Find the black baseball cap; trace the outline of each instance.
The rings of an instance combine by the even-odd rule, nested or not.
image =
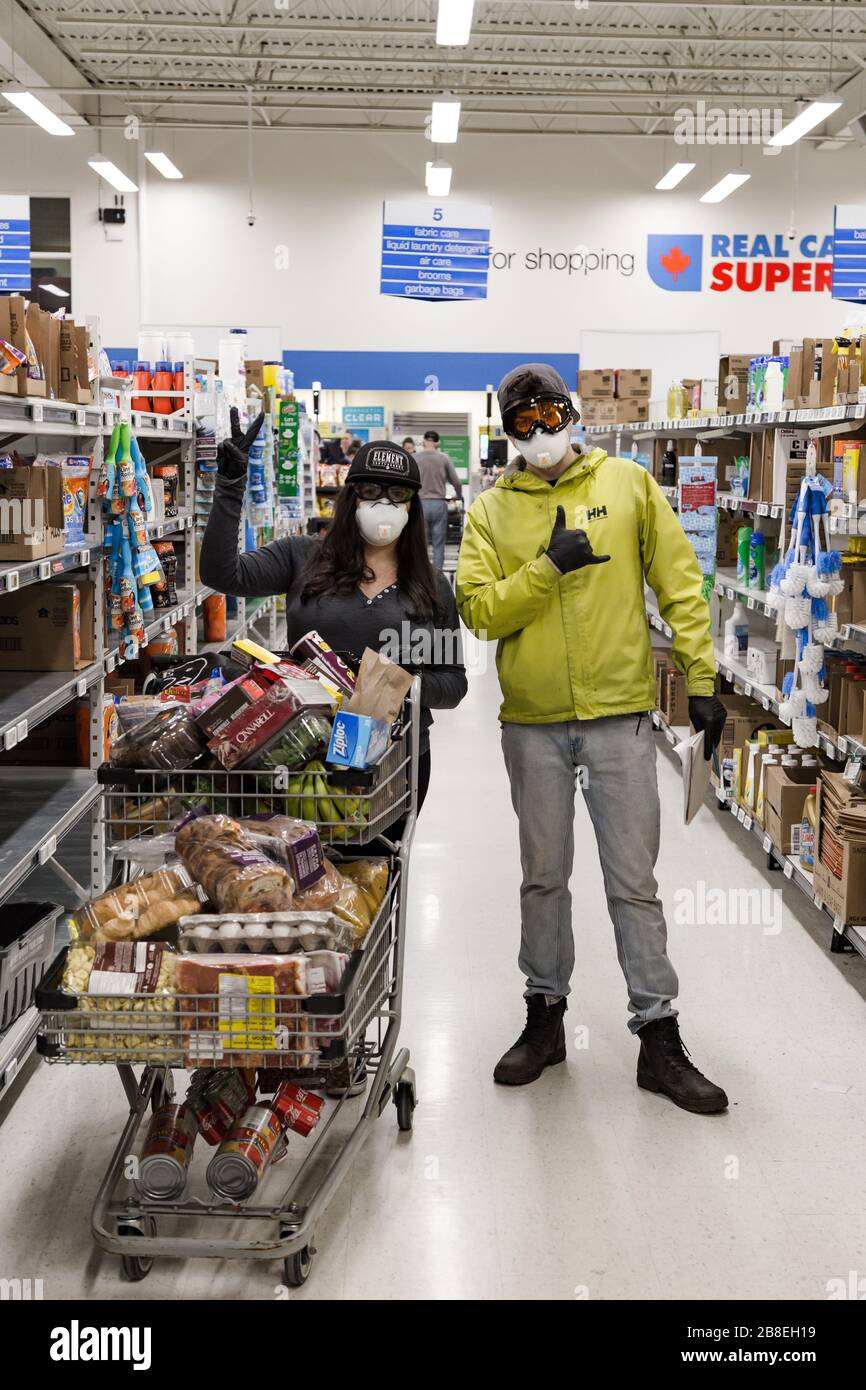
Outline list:
[[[345,479],[348,484],[363,481],[373,481],[385,484],[398,483],[420,490],[421,480],[418,465],[414,457],[400,446],[386,442],[369,442],[362,445],[354,457]]]

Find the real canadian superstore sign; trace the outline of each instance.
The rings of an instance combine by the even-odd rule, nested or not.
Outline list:
[[[784,288],[795,293],[827,293],[831,292],[833,240],[832,234],[815,232],[699,233],[676,232],[648,233],[645,250],[645,269],[652,283],[669,292],[771,293]],[[539,245],[520,252],[502,250],[494,243],[489,260],[493,274],[515,270],[562,273],[582,279],[608,275],[630,279],[640,262],[634,248],[579,245],[569,251],[549,249]]]

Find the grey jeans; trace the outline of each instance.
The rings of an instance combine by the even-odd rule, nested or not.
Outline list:
[[[432,562],[435,569],[443,570],[448,518],[448,507],[445,499],[422,499],[422,506],[427,532],[428,542],[432,549]]]
[[[527,978],[527,993],[567,995],[575,959],[570,884],[574,855],[574,801],[576,784],[581,786],[594,830],[619,960],[628,987],[631,1031],[636,1031],[645,1023],[677,1012],[670,1006],[678,991],[677,975],[666,953],[666,924],[654,874],[659,845],[660,813],[652,716],[635,714],[590,720],[539,724],[503,723],[502,743],[513,805],[518,817],[522,874],[520,967]]]

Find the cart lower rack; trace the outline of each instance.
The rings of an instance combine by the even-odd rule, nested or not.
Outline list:
[[[129,1105],[128,1117],[95,1198],[91,1231],[98,1246],[120,1255],[127,1279],[144,1279],[156,1258],[212,1257],[283,1261],[287,1284],[300,1286],[311,1272],[316,1226],[388,1101],[395,1103],[399,1129],[409,1131],[418,1095],[407,1049],[397,1047],[401,1018],[408,868],[416,817],[420,681],[415,678],[408,701],[409,715],[393,766],[387,772],[393,799],[384,796],[376,816],[388,827],[402,817],[400,844],[387,843],[388,889],[361,947],[348,957],[338,987],[330,994],[273,993],[264,1001],[245,995],[226,1021],[222,996],[167,990],[158,996],[70,995],[61,989],[69,948],[59,956],[36,995],[41,1017],[38,1051],[56,1064],[112,1064],[118,1071]],[[177,1201],[145,1196],[137,1179],[141,1133],[152,1112],[175,1099],[175,1071],[202,1068],[256,1069],[258,1089],[266,1095],[285,1079],[325,1091],[329,1099],[310,1138],[292,1141],[272,1158],[251,1198],[241,1201],[219,1198],[203,1182],[203,1167],[193,1155],[187,1189]],[[341,851],[345,858],[364,857],[356,844]],[[292,1155],[307,1145],[302,1163],[294,1165]]]

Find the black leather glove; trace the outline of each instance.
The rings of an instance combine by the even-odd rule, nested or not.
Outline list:
[[[238,410],[231,407],[230,415],[231,438],[221,443],[218,448],[217,455],[218,474],[228,479],[236,480],[244,476],[247,470],[249,448],[258,434],[265,415],[261,412],[245,433],[240,429]]]
[[[589,565],[598,564],[609,561],[610,555],[595,555],[586,533],[581,529],[570,530],[566,528],[564,507],[558,505],[555,521],[546,554],[562,575]]]
[[[727,717],[726,706],[715,696],[691,696],[687,699],[690,722],[696,732],[704,731],[704,760],[709,760],[713,751],[719,744]]]

